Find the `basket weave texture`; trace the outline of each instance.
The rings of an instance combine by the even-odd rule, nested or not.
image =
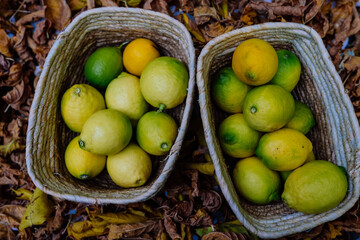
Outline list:
[[[199,91],[199,102],[206,140],[213,163],[214,162],[216,175],[223,193],[234,213],[246,228],[263,238],[276,238],[307,230],[328,221],[338,218],[353,206],[359,197],[360,189],[359,169],[360,165],[360,134],[359,125],[350,100],[345,92],[342,82],[319,35],[313,29],[301,24],[291,23],[265,23],[235,30],[215,38],[206,45],[201,52],[197,64],[197,83]],[[295,98],[307,104],[313,111],[316,123],[315,127],[307,135],[313,143],[316,158],[330,161],[347,169],[349,185],[349,189],[345,198],[337,207],[321,214],[309,215],[297,212],[289,208],[282,201],[262,206],[253,205],[238,196],[231,180],[232,166],[236,160],[224,155],[220,147],[216,131],[220,123],[227,115],[216,107],[212,102],[210,94],[210,84],[214,73],[222,67],[231,64],[232,55],[236,47],[243,41],[251,38],[259,38],[269,42],[276,49],[284,48],[293,51],[299,58],[302,65],[301,79],[292,93]]]
[[[190,34],[182,24],[167,15],[141,9],[111,7],[90,10],[80,14],[72,22],[58,37],[47,58],[37,86],[30,114],[26,147],[26,161],[29,175],[37,187],[46,193],[59,198],[78,202],[127,204],[133,202],[144,201],[153,196],[162,188],[178,157],[191,114],[195,87],[195,52]],[[78,180],[71,176],[66,169],[64,161],[64,153],[67,145],[76,134],[70,131],[66,126],[60,114],[60,104],[63,93],[71,86],[77,83],[86,83],[83,71],[86,60],[95,49],[104,46],[117,46],[126,41],[130,41],[139,37],[148,38],[157,44],[161,55],[172,56],[184,62],[188,69],[189,73],[188,92],[185,101],[177,107],[166,112],[172,116],[179,126],[177,138],[168,155],[163,157],[152,157],[153,167],[153,172],[146,185],[136,188],[124,189],[119,187],[112,182],[106,171],[93,179],[85,181]]]

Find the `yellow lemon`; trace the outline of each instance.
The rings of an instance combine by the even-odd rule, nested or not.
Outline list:
[[[295,100],[295,114],[285,126],[285,127],[294,129],[306,134],[314,127],[315,123],[315,119],[313,115],[311,110],[306,104],[299,101]]]
[[[301,212],[308,214],[318,214],[329,210],[337,206],[344,198],[346,194],[348,186],[346,175],[341,168],[330,162],[322,160],[315,160],[304,165],[296,169],[290,174],[285,183],[284,190],[282,194],[282,199],[289,207]]]
[[[100,174],[105,167],[106,160],[106,156],[93,154],[84,150],[80,148],[78,143],[79,137],[78,136],[71,140],[66,149],[65,154],[65,161],[66,167],[72,176],[83,180],[92,178]]]
[[[235,50],[232,57],[232,67],[235,73],[240,80],[249,85],[255,86],[262,85],[268,82],[273,78],[277,71],[278,65],[278,57],[276,52],[274,48],[267,42],[263,40],[259,39],[248,39],[239,44]]]
[[[232,176],[234,184],[239,194],[246,199],[251,202],[258,204],[266,204],[278,200],[280,197],[281,181],[278,173],[266,167],[260,159],[256,157],[250,157],[243,159],[239,160],[234,167]]]
[[[97,112],[92,115],[85,123],[79,139],[79,144],[81,148],[94,154],[109,155],[115,154],[119,152],[127,146],[132,136],[132,126],[130,121],[128,117],[122,113],[116,110],[112,109],[105,109]]]
[[[160,53],[158,52],[157,47],[154,42],[148,39],[143,38],[139,38],[130,42],[125,48],[123,54],[123,63],[126,70],[133,75],[140,76],[143,70],[147,64],[156,58],[160,57]]]
[[[244,118],[243,114],[237,113],[239,114],[234,114],[228,117],[222,121],[219,127],[219,140],[222,148],[225,153],[233,157],[238,158],[242,158],[251,156],[254,154],[261,135],[259,132],[249,127]]]
[[[122,72],[116,79],[112,80],[106,89],[105,96],[106,105],[110,109],[114,109],[119,111],[123,113],[129,117],[133,125],[134,126],[141,116],[146,112],[148,108],[148,104],[143,97],[140,90],[140,84],[138,78],[128,73]]]
[[[105,102],[103,97],[100,92],[93,87],[87,84],[75,84],[67,90],[62,97],[61,102],[61,114],[65,123],[72,131],[77,132],[81,132],[83,126],[86,120],[94,113],[100,110],[105,109]]]
[[[148,154],[137,145],[131,142],[127,147],[117,154],[108,156],[106,165],[108,173],[112,180],[118,185],[124,188],[138,187],[146,183],[151,174],[152,169],[152,165],[151,160]]]
[[[258,146],[256,150],[256,154],[264,163],[267,167],[273,170],[280,171],[287,171],[292,170],[302,165],[306,160],[313,147],[311,141],[304,135],[300,132],[296,130],[286,128],[282,128],[282,129],[272,132],[264,134],[260,139]]]

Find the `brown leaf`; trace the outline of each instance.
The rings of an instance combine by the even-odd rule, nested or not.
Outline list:
[[[26,209],[25,207],[17,205],[7,205],[0,207],[0,225],[4,224],[7,225],[8,225],[13,228],[17,228],[19,225],[23,215],[25,213]]]
[[[72,12],[73,11],[77,11],[87,6],[87,0],[68,0],[67,2]],[[95,7],[95,4],[94,5]]]
[[[15,25],[17,26],[24,25],[31,22],[35,22],[43,18],[45,18],[45,9],[41,9],[41,10],[36,11],[25,15],[18,20],[16,21]]]
[[[219,22],[213,22],[215,23],[208,24],[205,28],[205,34],[211,38],[214,38],[220,35],[228,32],[234,29],[234,27],[230,25],[225,27]]]
[[[329,28],[329,21],[327,17],[323,14],[320,11],[312,20],[309,24],[309,26],[310,26],[316,30],[322,38],[324,38],[328,32]]]
[[[0,224],[0,239],[16,239],[16,236],[14,232],[10,226],[6,224]]]
[[[25,63],[34,59],[29,49],[28,48],[26,39],[26,30],[25,26],[21,25],[20,25],[17,30],[16,34],[12,39],[12,41],[13,47],[20,58],[21,59],[21,63]]]
[[[70,8],[66,2],[65,0],[44,0],[44,4],[46,5],[45,14],[46,18],[50,20],[52,22],[55,29],[60,31],[64,29],[70,22],[71,16],[71,12]]]
[[[149,10],[151,10],[164,13],[169,15],[168,3],[164,0],[145,0],[144,5],[143,3],[143,8]]]
[[[232,238],[231,238],[224,233],[220,232],[211,232],[207,234],[202,237],[201,240],[232,240]]]
[[[193,210],[193,201],[182,201],[178,203],[177,203],[175,207],[170,210],[169,210],[167,214],[174,219],[175,222],[182,222],[182,221],[190,216]]]
[[[33,36],[32,36],[36,44],[42,45],[46,44],[49,38],[50,32],[51,24],[50,20],[46,19],[43,21],[39,21],[41,22],[36,23],[36,27],[33,33]]]
[[[187,177],[191,180],[191,187],[193,188],[192,195],[194,197],[195,197],[199,196],[199,192],[198,179],[199,181],[198,171],[194,170],[187,170],[184,172]]]
[[[9,60],[10,59],[5,58],[5,56],[1,54],[0,55],[0,79],[4,79],[8,77],[9,70],[12,64],[11,63]]]
[[[164,223],[165,229],[168,234],[173,240],[176,239],[180,239],[181,237],[179,233],[178,232],[176,224],[173,222],[169,215],[165,214],[164,217]]]
[[[19,84],[18,84],[4,96],[1,98],[14,109],[16,110],[20,110],[20,106],[26,101],[30,93],[31,89],[31,88],[26,77],[22,79]]]
[[[216,9],[207,5],[203,6],[194,8],[194,14],[195,22],[198,26],[199,25],[203,24],[207,22],[212,18],[218,21],[220,20],[220,19],[216,11]]]
[[[116,225],[114,224],[110,225],[108,239],[110,240],[122,238],[128,237],[127,238],[140,236],[141,235],[145,233],[148,233],[153,230],[156,225],[159,224],[159,221],[150,220],[146,220],[148,221],[138,223],[126,224],[122,224]]]
[[[13,87],[19,83],[22,79],[23,69],[22,71],[22,66],[20,63],[16,63],[11,66],[9,72],[8,77],[4,82],[0,81],[0,87],[2,86]]]
[[[257,16],[257,12],[249,6],[247,5],[244,10],[241,16],[240,21],[249,26],[254,24],[258,23]]]
[[[312,0],[314,1],[310,2],[308,9],[305,15],[305,18],[304,23],[306,23],[313,19],[319,12],[321,8],[324,3],[324,0]]]
[[[101,3],[103,7],[109,7],[113,6],[117,7],[118,5],[112,0],[100,0]]]
[[[210,216],[208,214],[204,209],[201,209],[197,210],[196,214],[190,217],[186,220],[186,224],[192,226],[198,226],[196,227],[203,226],[208,226],[212,225],[212,220]]]
[[[0,53],[1,53],[7,57],[11,57],[13,56],[11,52],[11,42],[5,30],[4,29],[0,29]]]
[[[201,191],[200,192],[200,196],[203,203],[204,208],[211,213],[215,212],[221,207],[222,203],[222,199],[220,195],[216,191],[212,190],[203,190]]]
[[[348,60],[344,63],[344,68],[349,72],[355,72],[355,76],[353,78],[355,81],[360,79],[360,57],[356,56],[350,56]]]

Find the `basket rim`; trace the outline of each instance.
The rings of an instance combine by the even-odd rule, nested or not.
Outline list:
[[[203,77],[203,64],[204,58],[210,50],[220,42],[225,41],[235,36],[248,33],[256,30],[269,29],[285,31],[291,29],[296,29],[301,30],[307,33],[309,37],[316,41],[318,46],[321,51],[321,56],[325,62],[326,66],[334,77],[334,82],[337,88],[343,89],[342,82],[332,62],[329,54],[325,47],[319,34],[314,29],[303,24],[295,23],[268,22],[245,27],[228,32],[213,39],[206,44],[199,55],[197,62],[197,74],[196,79],[199,92],[199,101],[203,126],[209,126],[210,122],[209,114],[206,110],[207,106],[206,99],[205,85]],[[359,187],[355,187],[354,191],[354,197],[349,200],[347,204],[331,213],[326,212],[324,217],[313,222],[306,224],[302,223],[291,229],[276,229],[275,227],[271,228],[276,231],[264,231],[257,228],[252,223],[247,221],[246,216],[242,214],[234,203],[227,185],[222,174],[219,164],[220,160],[217,154],[215,144],[212,139],[210,131],[204,131],[205,138],[209,149],[210,155],[214,164],[216,176],[219,180],[219,184],[224,195],[229,204],[236,216],[244,225],[248,229],[262,238],[278,238],[295,233],[304,231],[326,222],[333,220],[339,217],[349,210],[355,203],[359,197],[360,193]],[[348,113],[351,117],[350,121],[356,128],[355,136],[356,134],[357,149],[360,149],[360,128],[354,111]],[[353,106],[348,96],[344,94],[340,94],[342,100],[344,104],[344,108],[353,109]],[[359,184],[360,180],[360,176],[357,175],[354,182],[355,186]],[[360,153],[359,151],[355,154],[355,158],[360,157]],[[305,214],[297,213],[300,217]],[[310,217],[315,215],[307,215]]]
[[[114,198],[92,197],[88,197],[69,194],[63,194],[54,190],[48,189],[46,185],[37,178],[33,169],[33,159],[30,151],[30,147],[26,147],[26,162],[28,174],[36,186],[44,192],[55,197],[72,201],[96,204],[126,204],[144,201],[152,197],[161,190],[172,170],[178,157],[189,122],[193,107],[193,103],[195,84],[195,72],[196,68],[195,50],[191,35],[183,24],[177,20],[163,13],[137,8],[111,7],[103,7],[101,8],[96,8],[83,12],[74,18],[72,22],[59,34],[46,59],[38,82],[36,88],[32,104],[30,110],[27,132],[26,142],[26,146],[33,145],[32,139],[34,130],[36,127],[34,119],[38,119],[37,112],[37,107],[42,97],[46,83],[46,75],[48,74],[51,64],[50,64],[56,56],[56,49],[64,45],[66,41],[67,36],[69,36],[80,21],[90,15],[102,13],[135,13],[145,15],[150,15],[154,17],[161,18],[178,27],[184,34],[187,44],[186,48],[189,49],[189,62],[188,66],[189,74],[189,79],[186,98],[184,102],[183,118],[178,129],[178,134],[175,141],[174,146],[178,147],[178,151],[166,157],[167,161],[161,173],[151,185],[151,187],[144,193],[131,199],[122,199],[118,197]]]

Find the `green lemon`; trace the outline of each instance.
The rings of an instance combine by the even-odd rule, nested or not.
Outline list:
[[[243,158],[251,156],[254,154],[261,135],[259,132],[249,127],[244,118],[242,114],[238,113],[230,116],[223,120],[220,125],[218,133],[221,146],[224,152],[229,155],[236,158]]]
[[[239,80],[235,74],[231,67],[224,67],[218,72],[212,82],[211,91],[212,97],[217,106],[224,111],[231,113],[241,113],[243,109],[243,104],[245,97],[247,93],[251,88],[251,87]]]
[[[116,79],[112,80],[106,89],[105,96],[106,105],[110,109],[114,109],[119,111],[123,113],[129,117],[133,125],[133,127],[140,118],[148,109],[148,104],[145,100],[141,93],[139,80],[137,77],[124,72],[122,72]]]
[[[275,75],[270,82],[272,84],[278,85],[283,87],[285,89],[290,92],[294,89],[298,82],[300,78],[301,70],[301,64],[298,58],[295,54],[290,51],[283,49],[276,51],[278,58],[278,66],[277,71]]]
[[[307,159],[309,154],[312,150],[312,144],[310,140],[304,135],[300,132],[296,130],[286,128],[282,128],[282,129],[272,132],[264,134],[260,139],[258,146],[256,150],[256,154],[264,163],[267,167],[273,170],[280,171],[287,171],[292,170],[302,165]]]
[[[147,64],[144,68],[140,77],[140,88],[143,95],[145,99],[148,103],[154,107],[158,108],[162,108],[164,107],[168,109],[173,108],[177,106],[183,102],[186,96],[189,76],[185,64],[175,58],[169,57],[159,57]]]
[[[152,169],[152,165],[150,157],[146,152],[137,145],[131,142],[127,147],[117,154],[108,156],[106,165],[108,173],[112,180],[119,186],[124,187],[122,188],[138,187],[146,183],[151,174]]]
[[[308,214],[318,214],[329,210],[337,206],[344,198],[346,194],[348,186],[346,175],[341,168],[330,162],[322,160],[315,160],[304,165],[296,169],[288,178],[285,183],[284,190],[282,194],[282,199],[289,207],[301,212]]]
[[[268,169],[259,158],[255,157],[250,157],[243,159],[239,160],[234,167],[232,176],[234,184],[240,195],[249,201],[258,204],[266,204],[278,200],[280,197],[281,182],[278,172]]]
[[[79,144],[81,148],[94,154],[109,155],[115,154],[119,152],[127,146],[132,136],[132,126],[128,117],[122,113],[116,110],[112,109],[104,109],[106,110],[101,110],[93,114],[85,123],[82,131],[80,135]]]
[[[93,154],[84,150],[80,148],[78,143],[79,137],[78,136],[71,140],[66,149],[65,154],[65,164],[67,169],[71,175],[79,179],[89,179],[94,177],[101,173],[105,166],[106,160],[106,156]]]
[[[305,159],[305,163],[310,162],[316,160],[316,158],[313,151],[311,151],[308,156],[306,160]]]
[[[295,170],[291,170],[289,171],[281,171],[279,172],[282,180],[283,182],[284,183],[285,183],[290,174]]]
[[[100,110],[105,109],[105,102],[103,97],[100,92],[91,86],[87,84],[75,84],[67,90],[62,97],[61,102],[61,114],[65,123],[72,131],[77,132],[81,132],[83,126],[86,120],[94,113]]]
[[[110,82],[112,80],[118,76],[123,70],[122,55],[121,51],[119,47],[102,47],[93,52],[87,60],[85,64],[84,71],[86,79],[94,86],[100,88],[105,88]]]
[[[303,133],[303,134],[307,134],[310,130],[315,124],[315,120],[313,114],[311,110],[306,104],[299,101],[295,100],[295,113],[293,117],[285,126],[285,127],[294,129],[299,131]]]
[[[287,91],[283,88],[279,86],[270,84],[256,87],[249,91],[244,101],[243,112],[246,121],[250,127],[256,130],[264,132],[270,132],[281,128],[287,124],[293,116],[295,112],[295,104],[293,96]]]
[[[163,112],[154,111],[150,111],[143,115],[140,119],[137,125],[136,136],[138,143],[142,149],[144,149],[147,153],[158,156],[167,154],[170,150],[176,138],[178,129],[177,125],[174,119],[169,115]]]

